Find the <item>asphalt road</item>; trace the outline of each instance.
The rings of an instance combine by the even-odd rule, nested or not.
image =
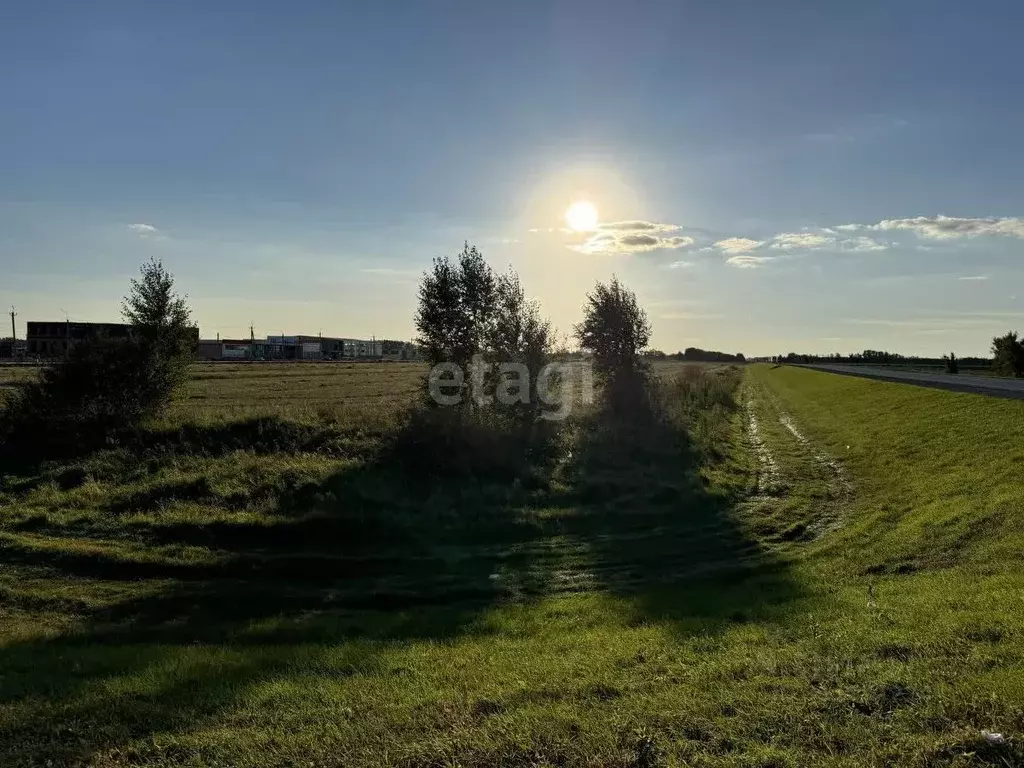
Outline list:
[[[999,397],[1024,399],[1024,379],[1000,378],[963,374],[956,375],[894,370],[873,367],[836,364],[818,365],[799,365],[801,367],[841,374],[950,390],[954,391],[980,394]]]

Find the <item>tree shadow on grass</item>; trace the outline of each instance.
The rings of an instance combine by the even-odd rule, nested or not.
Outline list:
[[[580,421],[570,456],[544,484],[461,482],[452,488],[407,475],[388,452],[329,477],[315,488],[315,509],[269,525],[250,522],[157,526],[146,532],[148,546],[198,545],[218,554],[211,562],[157,560],[117,551],[54,552],[6,543],[6,562],[71,576],[117,580],[170,579],[158,589],[136,594],[100,609],[84,609],[80,627],[58,637],[12,645],[4,650],[7,672],[0,683],[0,702],[13,713],[0,725],[0,763],[52,760],[62,765],[124,747],[153,733],[191,730],[231,709],[252,685],[305,671],[318,675],[388,674],[379,651],[400,644],[478,636],[493,631],[485,617],[497,606],[575,592],[614,594],[630,612],[625,624],[666,624],[682,635],[722,631],[735,622],[770,620],[774,606],[802,596],[781,563],[773,560],[731,518],[736,499],[708,484],[700,473],[701,459],[683,430],[653,410],[627,416],[600,411]],[[317,666],[317,647],[352,644],[352,660]],[[278,508],[296,511],[295,498],[279,497]],[[143,507],[160,499],[137,497]]]
[[[726,628],[730,623],[768,619],[776,606],[804,597],[801,588],[789,577],[787,565],[766,551],[738,522],[734,513],[739,500],[734,492],[713,487],[702,471],[707,465],[683,428],[655,409],[639,408],[628,418],[600,413],[583,425],[572,471],[571,493],[591,511],[586,517],[573,519],[591,549],[597,588],[628,599],[637,622],[666,623],[683,634]]]

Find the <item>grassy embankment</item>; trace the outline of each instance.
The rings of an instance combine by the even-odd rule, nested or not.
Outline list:
[[[983,727],[1016,736],[1024,727],[1024,623],[1021,608],[1024,404],[763,365],[750,367],[738,397],[750,410],[701,408],[699,385],[667,387],[675,416],[641,433],[608,429],[594,413],[575,419],[562,460],[540,481],[439,488],[402,475],[383,453],[399,409],[412,397],[422,371],[405,365],[311,366],[202,367],[176,408],[141,449],[116,450],[7,477],[0,489],[0,764],[132,765],[707,765],[1013,764],[1017,746],[989,747],[979,736]]]

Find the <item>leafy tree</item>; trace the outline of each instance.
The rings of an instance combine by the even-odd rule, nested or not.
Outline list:
[[[647,366],[641,355],[649,342],[651,330],[646,314],[637,301],[635,294],[614,278],[607,284],[598,283],[586,298],[583,321],[575,326],[575,335],[582,349],[592,353],[594,369],[604,382],[602,395],[606,412],[616,420],[623,418],[636,422],[654,415],[652,395]]]
[[[423,349],[426,361],[433,366],[443,362],[468,363],[472,353],[470,340],[471,336],[468,318],[462,311],[463,287],[459,267],[446,257],[434,259],[431,270],[425,273],[420,285],[418,308],[414,320],[418,333],[416,343]]]
[[[586,298],[583,321],[575,326],[575,335],[581,347],[593,354],[595,368],[599,374],[610,377],[639,372],[645,369],[640,354],[650,341],[651,329],[646,314],[639,304],[634,293],[614,278],[607,284],[598,283]]]
[[[541,319],[537,303],[528,300],[515,271],[496,276],[477,248],[466,245],[455,258],[437,258],[421,280],[415,323],[418,333],[417,341],[431,366],[452,362],[465,373],[463,382],[457,390],[454,384],[441,384],[440,391],[446,396],[458,395],[459,408],[437,408],[433,397],[424,397],[424,407],[414,410],[398,441],[404,461],[434,476],[523,471],[528,458],[551,446],[552,427],[539,424],[541,404],[535,396],[538,376],[551,357],[553,336],[549,323]],[[525,365],[529,378],[521,379],[518,373],[500,369],[501,362]],[[491,407],[472,407],[478,393]],[[482,384],[483,392],[474,391],[474,383]]]
[[[950,351],[948,357],[944,357],[946,368],[946,372],[950,374],[958,374],[959,368],[959,364],[954,352]]]
[[[525,366],[529,376],[528,380],[520,383],[536,396],[539,376],[545,365],[551,360],[553,352],[553,333],[549,322],[541,318],[538,303],[527,299],[517,274],[511,269],[506,273],[497,277],[494,286],[494,301],[489,323],[485,354],[488,361],[500,365],[504,363],[517,363]],[[530,407],[516,408],[521,419],[530,420],[536,416],[542,405],[537,396],[529,397]],[[501,379],[508,381],[510,375],[501,373],[500,369],[493,374],[491,381],[496,387]]]
[[[140,279],[132,279],[130,293],[123,299],[122,312],[125,319],[132,327],[132,337],[141,346],[142,354],[138,362],[142,366],[139,396],[145,410],[151,412],[158,410],[169,402],[175,389],[187,378],[189,366],[194,356],[197,333],[191,325],[191,313],[186,298],[175,291],[173,276],[167,271],[159,260],[154,259],[142,264]]]
[[[996,371],[1003,375],[1020,377],[1024,376],[1024,340],[1018,339],[1018,332],[1009,332],[1003,336],[994,338],[992,344],[993,366]]]
[[[476,247],[467,245],[455,259],[437,258],[421,282],[415,322],[418,333],[417,343],[424,348],[427,361],[432,365],[448,362],[467,370],[477,356],[486,364],[513,362],[526,364],[534,377],[550,357],[553,340],[550,325],[540,317],[538,304],[527,299],[517,274],[511,270],[503,275],[496,275]]]
[[[459,276],[461,289],[461,310],[465,318],[468,335],[468,350],[470,357],[483,351],[488,341],[493,327],[496,301],[497,280],[493,271],[477,248],[466,245],[458,257]]]
[[[126,338],[92,338],[72,345],[66,359],[42,370],[38,380],[22,390],[3,411],[0,432],[4,453],[29,458],[59,455],[96,448],[136,429],[168,403],[176,386],[186,375],[195,345],[195,330],[189,327],[190,312],[185,299],[174,291],[173,279],[158,260],[143,264],[140,279],[132,281],[132,288],[123,305],[124,315],[133,328]]]

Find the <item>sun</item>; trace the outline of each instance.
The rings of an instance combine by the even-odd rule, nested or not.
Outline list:
[[[583,200],[572,203],[566,211],[565,216],[565,220],[570,229],[579,232],[591,231],[596,229],[598,221],[598,212],[594,205],[588,201]]]

